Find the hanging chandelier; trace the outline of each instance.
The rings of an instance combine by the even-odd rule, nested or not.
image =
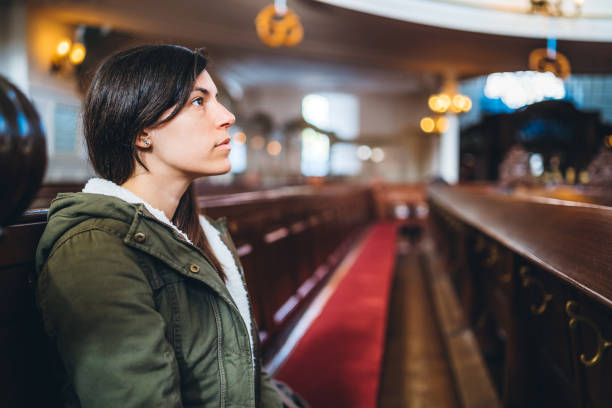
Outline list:
[[[577,17],[581,15],[583,5],[585,0],[530,0],[530,13],[539,14],[556,17]]]

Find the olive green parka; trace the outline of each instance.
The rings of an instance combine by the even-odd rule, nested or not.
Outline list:
[[[82,192],[58,195],[49,208],[48,223],[37,249],[37,299],[48,335],[57,347],[67,376],[68,406],[115,408],[120,407],[283,407],[270,377],[261,369],[257,329],[253,318],[251,328],[247,326],[225,284],[204,254],[181,236],[177,231],[154,216],[143,203],[129,203],[117,197]],[[243,274],[236,251],[223,220],[209,220],[232,253],[239,270]],[[251,351],[250,330],[254,346]]]

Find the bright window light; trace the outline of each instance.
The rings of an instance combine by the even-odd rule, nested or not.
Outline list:
[[[230,144],[231,150],[229,156],[230,161],[231,165],[231,173],[241,173],[245,171],[247,166],[247,145],[243,142],[241,137],[236,136],[244,136],[244,134],[238,127],[234,127],[232,132],[233,134],[230,140]]]
[[[337,93],[323,93],[319,94],[310,94],[304,97],[302,101],[302,114],[305,121],[324,130],[334,132],[338,138],[348,140],[355,139],[359,133],[359,101],[357,97],[351,94]]]
[[[362,162],[357,155],[357,147],[355,144],[339,142],[341,143],[334,143],[331,148],[331,174],[349,176],[358,174],[361,170],[362,166]]]
[[[301,138],[302,149],[301,158],[301,171],[303,175],[308,176],[322,177],[327,175],[329,172],[330,143],[327,135],[317,132],[311,128],[307,128],[302,131]]]
[[[316,94],[309,94],[302,99],[302,114],[305,121],[319,128],[329,130],[329,107],[329,100],[324,96]]]
[[[537,153],[532,153],[529,159],[530,170],[532,175],[536,177],[538,177],[542,175],[544,171],[544,164],[543,159],[541,154]]]
[[[513,72],[495,73],[488,75],[485,86],[484,92],[486,97],[490,99],[501,99],[503,103],[511,109],[515,109],[548,99],[563,99],[566,94],[563,80],[557,77],[550,72],[521,71],[519,72]]]

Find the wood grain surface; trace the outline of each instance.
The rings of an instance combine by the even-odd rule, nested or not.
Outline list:
[[[431,185],[428,190],[428,196],[432,203],[474,228],[493,238],[511,250],[535,263],[559,277],[590,297],[608,307],[612,307],[612,208],[589,204],[539,197],[519,196],[497,192],[491,189],[458,186],[454,187]]]

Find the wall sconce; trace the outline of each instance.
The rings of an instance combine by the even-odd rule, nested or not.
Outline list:
[[[68,72],[72,70],[74,66],[80,65],[83,62],[86,55],[86,48],[81,41],[75,41],[73,42],[69,39],[66,38],[59,41],[56,47],[56,49],[51,61],[51,71],[55,73]],[[84,30],[79,29],[77,32],[77,37],[82,37],[82,35],[78,35]]]

